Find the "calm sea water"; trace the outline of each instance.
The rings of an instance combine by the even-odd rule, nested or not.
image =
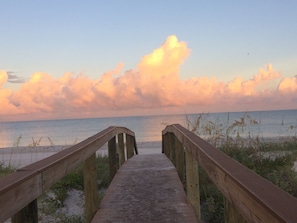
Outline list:
[[[161,141],[161,131],[169,124],[177,123],[188,128],[188,120],[195,122],[200,114],[194,114],[188,115],[182,114],[180,115],[145,116],[129,117],[97,118],[87,119],[48,120],[44,121],[1,122],[0,123],[0,148],[16,146],[27,146],[35,142],[39,141],[40,145],[69,145],[77,143],[93,135],[110,126],[123,126],[128,128],[135,132],[137,142]],[[246,128],[241,133],[245,135],[249,134],[253,136],[268,137],[296,136],[297,128],[297,110],[280,110],[278,111],[235,112],[223,113],[215,113],[203,114],[201,120],[204,126],[212,124],[224,126],[229,126],[236,121],[240,121],[242,117],[245,117]],[[200,136],[205,137],[205,133],[200,131]]]

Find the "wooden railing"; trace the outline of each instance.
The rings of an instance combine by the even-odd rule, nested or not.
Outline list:
[[[181,126],[177,124],[168,126],[162,131],[162,152],[168,156],[176,167],[182,181],[186,178],[186,188],[188,201],[192,204],[198,217],[200,218],[199,183],[198,165],[202,167],[212,181],[222,193],[225,199],[225,222],[231,223],[248,222],[267,223],[286,222],[297,223],[297,199],[277,187],[268,181],[223,153],[193,133]]]
[[[138,154],[134,132],[122,127],[110,127],[79,143],[49,157],[19,169],[15,172],[5,177],[0,179],[0,223],[12,217],[12,223],[31,222],[38,222],[37,203],[37,198],[54,184],[83,163],[83,166],[86,219],[87,223],[91,221],[98,208],[99,203],[98,198],[98,186],[96,172],[96,151],[108,142],[108,147],[110,171],[110,177],[113,177],[117,170],[118,166],[122,165],[126,158],[132,157],[134,153]],[[118,159],[117,156],[117,143],[119,148]],[[124,142],[124,135],[126,140]]]

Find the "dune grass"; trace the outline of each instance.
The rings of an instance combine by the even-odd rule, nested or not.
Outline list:
[[[203,135],[205,139],[232,158],[238,161],[273,183],[293,196],[297,197],[297,172],[292,168],[297,159],[297,142],[296,133],[284,140],[275,142],[262,140],[257,136],[253,136],[249,131],[251,126],[259,125],[259,122],[253,119],[250,115],[246,114],[242,117],[229,123],[212,122],[207,120],[207,114],[200,114],[193,123],[187,117],[188,129],[199,135]],[[200,199],[202,211],[202,219],[206,222],[210,222],[215,223],[224,222],[224,199],[222,194],[210,180],[202,168],[199,168],[200,182]],[[296,127],[292,126],[290,130],[296,130]]]

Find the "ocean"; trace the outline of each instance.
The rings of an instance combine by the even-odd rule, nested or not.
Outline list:
[[[219,113],[193,114],[167,115],[141,116],[127,117],[96,118],[82,119],[49,120],[29,121],[7,122],[0,122],[0,148],[36,145],[46,146],[51,145],[71,145],[79,142],[93,135],[110,126],[123,126],[128,128],[135,132],[137,143],[152,142],[160,142],[162,137],[162,131],[168,124],[180,124],[185,127],[190,129],[194,128],[188,123],[195,123],[200,116],[200,126],[205,126],[201,129],[207,129],[206,127],[214,126],[214,128],[208,128],[208,132],[204,131],[197,131],[202,138],[207,138],[207,134],[215,129],[222,128],[229,126],[236,122],[241,124],[244,119],[244,123],[239,128],[238,124],[230,134],[236,134],[240,132],[241,136],[246,137],[250,136],[254,137],[267,138],[296,136],[297,128],[297,110],[276,110],[274,111],[229,112]]]

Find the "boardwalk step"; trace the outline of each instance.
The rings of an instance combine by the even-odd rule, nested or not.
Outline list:
[[[197,222],[198,221],[191,206],[187,203],[185,194],[175,168],[167,157],[163,154],[150,154],[148,155],[138,155],[131,158],[119,169],[107,191],[101,203],[100,208],[91,222],[128,222]]]

